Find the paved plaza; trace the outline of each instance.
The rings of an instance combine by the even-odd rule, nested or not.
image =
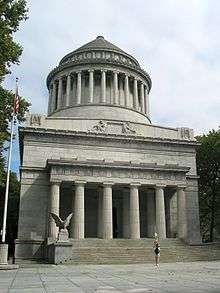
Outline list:
[[[175,263],[161,264],[159,269],[150,264],[120,265],[62,265],[58,266],[54,265],[38,265],[30,267],[26,267],[11,271],[0,271],[0,292],[21,293],[65,292],[80,293],[86,292],[107,293],[114,293],[125,292],[125,293],[158,292],[220,292],[220,261],[214,262]]]

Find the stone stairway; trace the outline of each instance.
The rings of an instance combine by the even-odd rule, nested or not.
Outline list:
[[[89,239],[77,240],[71,240],[73,245],[72,252],[72,256],[64,263],[81,264],[125,264],[154,262],[153,239],[141,239],[137,240],[133,239],[116,239],[108,240],[87,238]],[[172,262],[197,261],[216,260],[220,260],[220,243],[212,244],[206,244],[194,246],[187,245],[178,239],[170,239],[160,240],[161,252],[160,262]]]

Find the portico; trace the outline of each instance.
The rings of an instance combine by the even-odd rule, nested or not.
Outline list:
[[[127,167],[121,175],[119,167],[115,171],[110,167],[99,165],[101,166],[97,167],[98,162],[94,162],[85,168],[86,163],[78,162],[77,168],[74,163],[69,162],[48,160],[48,166],[50,169],[50,212],[56,213],[65,218],[69,213],[73,212],[74,216],[69,230],[71,238],[80,239],[91,237],[107,239],[118,238],[128,238],[135,239],[153,237],[155,232],[157,232],[161,240],[171,236],[174,232],[180,238],[184,238],[186,231],[186,213],[184,185],[184,168],[173,168],[172,173],[164,167],[157,166],[160,171],[154,172],[150,166],[139,166],[138,171],[134,172],[134,166]],[[177,193],[176,202],[176,223],[171,223],[170,209],[169,209],[171,198]],[[48,236],[56,239],[57,231],[52,220],[48,227]],[[134,180],[128,177],[136,177],[135,173],[139,174],[141,178]],[[111,180],[105,178],[106,175],[111,176]],[[78,179],[76,174],[80,174],[81,180]],[[152,179],[144,179],[145,176]],[[144,174],[139,173],[141,169]],[[171,227],[175,225],[175,229]]]

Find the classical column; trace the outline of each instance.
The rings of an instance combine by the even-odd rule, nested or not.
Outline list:
[[[75,192],[74,211],[74,222],[73,237],[77,239],[80,239],[84,238],[84,186],[86,182],[80,181],[75,181]]]
[[[186,199],[184,187],[178,187],[177,190],[177,217],[178,233],[178,237],[182,239],[185,239],[187,235],[187,227],[186,208]]]
[[[155,193],[156,201],[156,232],[157,232],[160,239],[162,239],[166,238],[166,227],[165,212],[165,208],[164,191],[164,187],[166,187],[162,185],[158,186],[160,185],[156,186],[156,195]]]
[[[139,204],[139,192],[138,188],[139,184],[131,184],[130,187],[130,238],[135,239],[141,238],[140,237],[140,223]]]
[[[113,226],[112,207],[112,187],[113,183],[107,182],[105,183],[103,183],[103,199],[102,203],[103,207],[102,214],[103,212],[103,224],[102,229],[103,227],[102,236],[105,239],[109,239],[113,238]]]
[[[59,216],[60,195],[60,183],[58,182],[52,182],[51,185],[50,195],[49,204],[49,227],[48,231],[49,237],[53,239],[57,239],[58,233],[58,228],[54,220],[51,216],[50,213],[53,213]]]
[[[125,75],[125,106],[128,107],[129,107],[129,76],[127,75]]]
[[[53,105],[53,83],[51,83],[49,88],[49,92],[48,107],[48,113],[49,115],[52,111]]]
[[[133,96],[134,94],[133,99],[133,106],[137,111],[138,109],[138,91],[137,80],[135,77],[134,80],[133,87],[134,85],[133,92]]]
[[[129,227],[130,223],[129,218],[129,190],[128,190],[124,188],[123,191],[123,237],[125,238],[129,238],[130,233],[129,232]]]
[[[58,85],[58,94],[57,105],[57,109],[60,109],[62,104],[62,78],[59,78]]]
[[[68,107],[70,104],[70,98],[71,84],[71,76],[70,73],[67,77],[66,92],[66,106]]]
[[[114,71],[114,104],[119,104],[118,87],[118,72],[116,71]]]
[[[141,112],[144,113],[145,113],[145,106],[144,91],[144,85],[141,81]]]
[[[102,103],[106,103],[106,70],[101,70],[101,101]]]
[[[98,195],[98,221],[97,234],[98,238],[102,238],[102,229],[103,231],[102,227],[103,223],[102,224],[103,218],[103,189],[100,187],[99,186],[97,191]]]
[[[77,73],[77,104],[81,104],[81,71],[80,71],[78,72]]]
[[[149,99],[148,90],[146,86],[145,89],[145,112],[148,117],[150,115],[150,111],[148,110],[150,110],[149,107]]]
[[[119,77],[119,104],[123,106],[123,77],[121,74]]]
[[[89,70],[89,103],[93,103],[94,95],[94,70]]]
[[[154,190],[148,190],[147,193],[147,235],[149,238],[153,238],[156,231],[156,225],[155,220],[156,222],[155,215],[155,197]]]

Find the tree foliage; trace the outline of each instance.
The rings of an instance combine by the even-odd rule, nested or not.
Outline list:
[[[207,135],[199,136],[198,135],[197,140],[202,144],[198,147],[197,154],[197,161],[198,175],[200,176],[199,183],[199,191],[200,211],[201,231],[204,239],[209,241],[213,241],[215,236],[219,236],[217,235],[220,234],[220,172],[220,131],[216,131],[212,130]]]
[[[5,161],[3,153],[10,135],[9,131],[10,131],[9,127],[12,116],[14,101],[14,93],[2,87],[2,83],[6,75],[11,73],[10,69],[11,65],[19,64],[19,59],[22,53],[22,46],[14,41],[14,34],[19,28],[20,22],[27,19],[27,15],[26,0],[0,0],[0,223],[2,220],[3,206],[5,190],[6,178]],[[10,180],[8,213],[7,234],[8,240],[14,239],[17,225],[19,196],[19,183],[15,174],[11,172]],[[30,105],[25,99],[20,97],[20,102],[19,113],[17,116],[17,121],[20,122],[24,121],[24,116]]]

